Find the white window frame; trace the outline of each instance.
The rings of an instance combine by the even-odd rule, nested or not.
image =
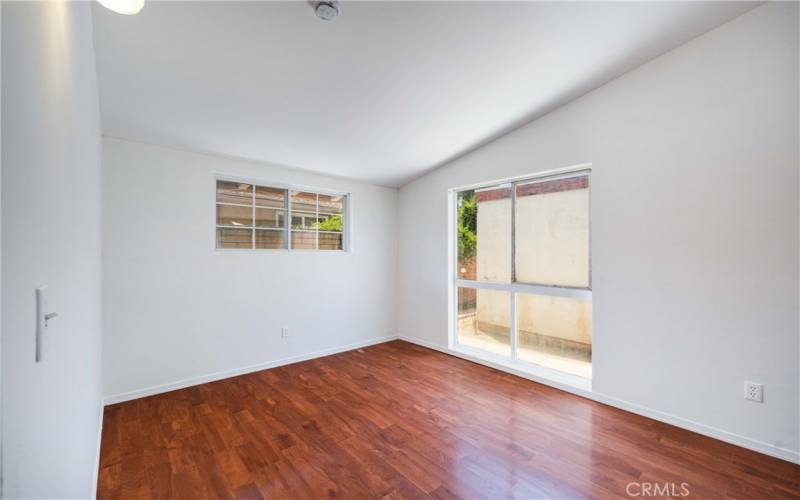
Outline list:
[[[220,174],[213,175],[211,198],[213,218],[212,233],[212,243],[214,251],[221,252],[281,252],[335,254],[351,253],[352,247],[352,193],[317,187],[268,181],[234,175]],[[317,194],[317,199],[319,195],[338,196],[343,197],[343,216],[342,249],[333,250],[307,249],[292,249],[291,244],[292,222],[291,218],[292,208],[291,191],[299,191]],[[256,228],[252,226],[217,225],[216,212],[218,204],[234,206],[252,206],[217,202],[217,181],[239,182],[253,185],[253,220],[255,224],[255,204],[256,186],[284,190],[286,191],[286,200],[284,206],[284,212],[285,228]],[[248,229],[252,230],[251,243],[251,248],[221,248],[217,246],[217,228],[231,228]],[[255,248],[255,240],[256,230],[283,231],[286,244],[285,248]],[[315,232],[318,246],[319,233],[339,233],[332,231],[307,230],[306,232]],[[319,206],[317,202],[316,214],[317,220],[319,216]],[[304,214],[313,215],[309,212],[300,211]],[[304,230],[293,230],[302,232]]]
[[[519,359],[517,355],[518,332],[517,327],[517,293],[592,300],[591,189],[592,164],[582,164],[576,166],[527,175],[452,188],[448,192],[448,262],[449,282],[448,304],[449,316],[448,340],[450,349],[506,368],[585,391],[591,391],[592,380]],[[588,285],[583,287],[517,282],[515,270],[515,217],[517,185],[534,181],[543,181],[580,176],[589,175],[588,191],[589,189],[589,220]],[[458,276],[458,193],[465,191],[492,187],[503,184],[511,184],[511,281],[507,283],[463,279]],[[458,288],[482,289],[509,292],[510,301],[510,356],[507,357],[458,343]]]

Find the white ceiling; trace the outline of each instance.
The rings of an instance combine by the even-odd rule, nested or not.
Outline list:
[[[491,2],[345,2],[340,17],[332,23],[318,20],[307,2],[148,2],[138,16],[120,16],[94,4],[94,28],[104,133],[117,137],[280,164],[390,186],[399,185],[483,143],[586,92],[660,54],[752,8],[757,4],[733,2],[607,3]]]

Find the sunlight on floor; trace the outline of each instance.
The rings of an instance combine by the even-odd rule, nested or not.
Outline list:
[[[474,315],[466,315],[459,318],[458,344],[510,358],[511,353],[510,344],[510,334],[501,330],[493,332],[482,331],[476,324]],[[518,360],[523,363],[531,363],[588,379],[592,377],[592,363],[582,359],[576,359],[538,350],[532,346],[518,345]]]

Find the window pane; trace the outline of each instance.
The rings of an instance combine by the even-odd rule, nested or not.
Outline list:
[[[458,192],[457,223],[458,253],[458,278],[465,279],[508,283],[511,279],[511,198],[512,190],[510,183],[477,190]]]
[[[253,226],[253,212],[252,207],[225,205],[217,204],[217,225]]]
[[[256,213],[256,227],[269,227],[280,228],[284,227],[285,219],[284,215],[285,211],[281,209],[281,210],[269,208],[264,208],[256,207],[255,211]]]
[[[316,213],[317,209],[317,197],[316,193],[292,191],[291,197],[292,211]]]
[[[340,233],[329,233],[319,232],[319,250],[343,250],[343,235]]]
[[[280,249],[285,248],[285,231],[277,230],[256,230],[255,235],[255,248],[260,249]]]
[[[338,214],[343,213],[343,196],[335,195],[337,196],[320,194],[319,197],[319,213]]]
[[[317,193],[292,191],[291,196],[291,216],[292,229],[316,230],[318,221],[316,213],[317,209]],[[292,248],[308,248],[308,245],[316,245],[316,236],[312,233],[313,241],[307,236],[298,236],[298,246],[294,246],[294,235]]]
[[[588,176],[584,176],[548,180],[518,185],[516,196],[516,232],[515,236],[516,280],[521,282],[564,286],[589,287],[589,189]]]
[[[252,229],[225,228],[217,228],[217,248],[252,248]]]
[[[291,249],[308,249],[313,250],[317,249],[316,243],[317,233],[314,231],[291,231]]]
[[[458,287],[458,340],[459,344],[505,356],[510,356],[510,292]]]
[[[292,210],[292,229],[302,229],[315,230],[317,226],[318,220],[316,214],[310,213],[299,213]]]
[[[286,196],[286,189],[273,188],[264,186],[256,186],[255,203],[258,206],[277,208],[285,208]]]
[[[523,294],[517,294],[517,320],[518,336],[517,353],[520,360],[534,363],[587,378],[591,378],[592,332],[592,310],[591,301],[571,298]]]
[[[249,184],[230,181],[225,181],[217,180],[217,202],[224,203],[232,203],[237,204],[252,205],[253,190],[253,186]]]

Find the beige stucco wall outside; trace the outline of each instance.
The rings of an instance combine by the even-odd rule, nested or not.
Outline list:
[[[510,197],[496,200],[478,202],[477,226],[476,263],[476,279],[480,281],[488,281],[506,283],[511,281],[511,209],[512,203]],[[477,293],[477,320],[479,324],[494,325],[508,329],[510,325],[510,310],[509,293],[479,289]]]
[[[478,204],[477,229],[476,279],[480,281],[489,281],[503,283],[511,282],[511,198],[498,199],[500,200],[485,201]]]
[[[516,204],[517,281],[524,282],[582,287],[587,285],[589,254],[588,207],[589,201],[588,188],[560,192],[517,197]],[[568,298],[522,294],[517,294],[518,327],[521,333],[528,332],[591,344],[591,302]],[[482,281],[511,282],[511,198],[479,202],[477,222],[477,279]],[[508,292],[477,290],[477,323],[510,329],[510,300]]]
[[[577,287],[587,287],[589,278],[589,233],[588,229],[589,199],[589,189],[575,189],[571,190],[528,196],[517,196],[516,203],[516,278],[519,282]]]

